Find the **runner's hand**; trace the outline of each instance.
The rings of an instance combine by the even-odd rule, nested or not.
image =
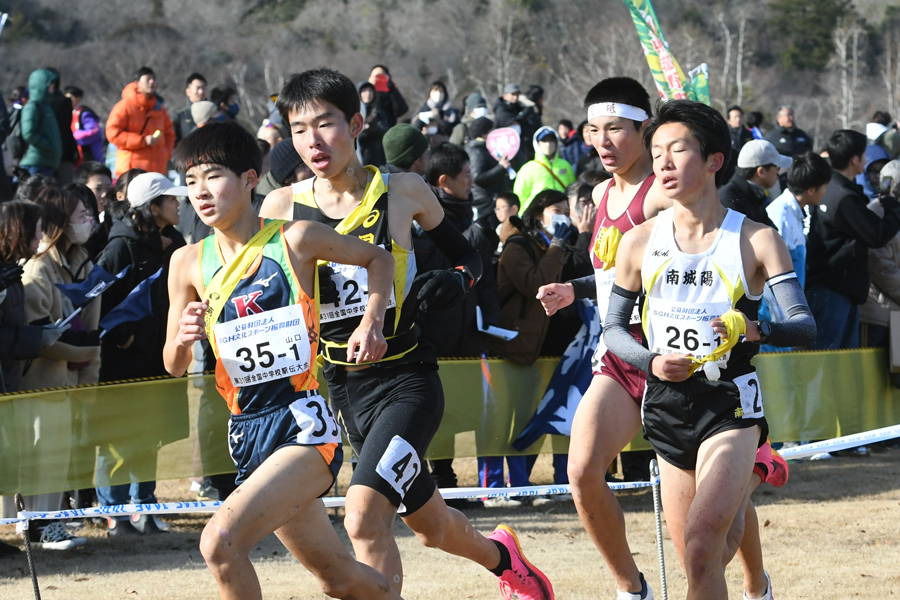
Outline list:
[[[746,330],[745,337],[747,341],[757,341],[760,337],[757,321],[749,320],[742,312],[735,309],[735,312],[739,312],[744,320],[746,325]],[[721,318],[715,318],[710,323],[714,331],[723,339],[727,339],[727,329],[724,322]]]
[[[549,316],[554,315],[557,311],[570,305],[574,302],[575,296],[574,289],[571,284],[563,283],[555,283],[546,285],[540,287],[536,298],[540,300],[545,312]]]
[[[658,355],[653,358],[651,364],[651,373],[662,381],[679,382],[684,381],[689,378],[690,374],[689,368],[693,364],[689,354],[668,354],[666,355]]]
[[[465,278],[460,271],[453,269],[433,270],[418,275],[413,281],[412,290],[421,286],[416,297],[420,308],[423,312],[453,308],[462,302],[466,294]]]
[[[205,324],[204,315],[209,305],[207,301],[201,302],[191,302],[185,308],[179,321],[179,331],[176,339],[178,344],[185,347],[189,347],[196,341],[208,339],[205,329]]]
[[[387,350],[387,343],[383,334],[381,324],[375,322],[364,316],[360,324],[354,331],[348,340],[347,353],[347,361],[358,364],[376,362],[384,356]]]

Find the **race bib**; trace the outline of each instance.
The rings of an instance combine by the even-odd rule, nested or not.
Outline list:
[[[214,332],[220,359],[234,387],[241,387],[284,378],[303,373],[309,370],[311,349],[302,305],[296,304],[214,325]]]
[[[302,445],[314,445],[326,443],[340,443],[341,439],[339,427],[327,402],[321,395],[316,394],[309,397],[296,400],[289,407],[300,430],[295,442]]]
[[[731,309],[730,302],[700,303],[683,303],[654,299],[648,311],[651,346],[650,350],[661,355],[670,354],[690,354],[696,358],[703,358],[717,348],[723,342],[709,323]],[[730,350],[715,362],[724,367],[730,355]]]
[[[416,450],[402,437],[395,435],[392,439],[379,462],[376,468],[376,472],[399,494],[402,501],[415,478],[421,473],[421,464]]]
[[[756,372],[752,372],[742,376],[734,378],[733,382],[737,385],[740,395],[742,413],[742,418],[753,419],[764,417],[764,411],[763,404],[758,376]]]
[[[340,295],[339,300],[334,304],[320,304],[320,322],[325,323],[364,315],[368,300],[368,273],[365,268],[354,265],[346,265],[335,263],[329,263],[329,267],[333,270],[332,278]],[[396,306],[394,294],[392,289],[387,308],[391,308]]]

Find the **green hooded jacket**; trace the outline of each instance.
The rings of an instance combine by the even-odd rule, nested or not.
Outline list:
[[[56,77],[50,70],[39,69],[31,73],[28,81],[29,91],[29,100],[22,109],[21,118],[22,137],[28,145],[27,151],[19,163],[21,167],[40,166],[55,169],[59,166],[62,154],[62,142],[54,113],[49,103],[48,87]]]

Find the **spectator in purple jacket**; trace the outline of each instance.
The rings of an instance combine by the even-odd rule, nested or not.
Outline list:
[[[88,161],[94,161],[103,162],[103,136],[100,126],[100,121],[95,113],[89,108],[81,104],[84,94],[83,90],[75,86],[66,86],[64,95],[71,100],[73,107],[71,125],[73,135],[78,145],[79,159],[78,164]]]

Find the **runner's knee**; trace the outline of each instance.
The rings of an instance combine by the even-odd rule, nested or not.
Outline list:
[[[229,531],[221,528],[212,520],[207,524],[202,533],[200,543],[200,551],[209,568],[215,574],[227,568],[230,562],[241,555],[238,548],[234,548],[234,542],[231,538]]]
[[[373,540],[381,538],[384,536],[392,536],[392,519],[385,518],[384,516],[375,515],[362,511],[351,511],[346,514],[344,521],[344,527],[349,537],[354,540]]]
[[[701,535],[697,535],[690,537],[686,531],[685,538],[685,544],[683,560],[683,566],[689,581],[705,580],[710,574],[716,562],[721,561],[721,556],[712,549],[716,546],[708,536]]]

